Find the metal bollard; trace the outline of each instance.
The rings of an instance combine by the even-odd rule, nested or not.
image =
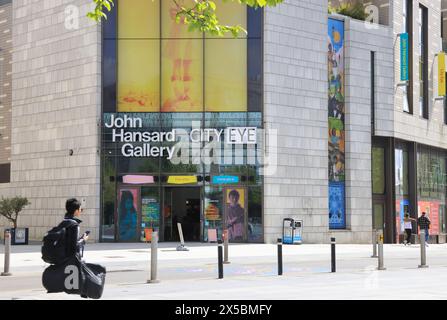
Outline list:
[[[335,237],[331,237],[331,272],[334,273],[336,272],[336,239]]]
[[[218,277],[219,279],[223,279],[224,276],[223,271],[223,248],[222,241],[220,240],[218,240]]]
[[[377,234],[378,238],[378,270],[386,270],[386,268],[384,268],[384,261],[383,242],[384,244],[383,230],[378,230]]]
[[[277,240],[277,244],[278,262],[278,274],[279,276],[283,275],[283,264],[282,247],[282,240],[283,239],[279,238]]]
[[[377,252],[377,230],[375,229],[374,228],[372,232],[373,246],[373,256],[372,254],[371,258],[376,258],[378,257]]]
[[[148,283],[159,283],[159,280],[157,280],[157,261],[158,241],[158,232],[156,231],[152,233],[151,248],[151,269],[150,280],[148,280]]]
[[[178,251],[189,251],[189,250],[185,245],[182,229],[181,223],[177,223],[178,231],[179,232],[180,244],[176,249]]]
[[[10,266],[10,261],[11,241],[11,234],[9,230],[5,232],[5,249],[4,256],[5,254],[4,261],[4,272],[0,274],[2,275],[0,276],[9,276],[13,275],[9,272]]]
[[[426,263],[426,249],[425,234],[425,230],[421,229],[423,230],[420,230],[420,238],[421,256],[421,264],[417,267],[420,268],[427,268],[428,266]]]
[[[229,243],[228,234],[228,230],[225,230],[223,234],[224,242],[224,259],[223,263],[226,264],[230,264],[228,256]]]

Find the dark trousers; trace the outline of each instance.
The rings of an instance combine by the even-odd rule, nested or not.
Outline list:
[[[411,239],[412,229],[405,229],[406,237],[407,242],[410,243],[411,243]]]

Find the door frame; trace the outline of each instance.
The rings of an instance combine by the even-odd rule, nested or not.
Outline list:
[[[165,224],[164,211],[166,190],[167,188],[172,189],[190,189],[194,188],[198,189],[200,208],[199,238],[199,242],[203,242],[203,238],[204,216],[204,190],[203,185],[193,185],[189,184],[181,185],[169,185],[165,184],[161,185],[160,200],[162,215],[161,213],[160,230],[160,237],[161,241],[166,241],[165,230]],[[171,198],[171,210],[172,210],[172,196]],[[174,212],[171,211],[171,217]]]
[[[384,148],[384,158],[385,190],[384,194],[372,194],[372,204],[371,213],[374,214],[373,209],[373,204],[379,202],[384,203],[384,240],[385,243],[395,243],[396,222],[395,201],[395,142],[394,138],[382,137],[373,136],[372,140],[371,151],[371,186],[372,188],[373,178],[372,165],[373,161],[372,156],[372,148]],[[372,223],[374,218],[372,216]]]
[[[386,205],[387,207],[386,201],[386,197],[384,196],[381,197],[373,197],[372,204],[372,222],[373,230],[375,227],[375,217],[374,206],[377,204],[382,205],[383,207],[382,221],[383,221],[382,229],[384,232],[385,235],[386,219],[385,221],[386,211]]]

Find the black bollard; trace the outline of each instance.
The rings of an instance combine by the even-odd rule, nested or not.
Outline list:
[[[336,240],[333,236],[331,239],[331,272],[336,272],[336,246],[335,248],[336,242]]]
[[[220,240],[218,240],[218,267],[219,279],[223,279],[224,275],[223,274],[223,248],[222,241]]]
[[[278,238],[277,242],[278,260],[278,274],[279,276],[283,275],[283,265],[282,248],[282,239],[280,238]]]

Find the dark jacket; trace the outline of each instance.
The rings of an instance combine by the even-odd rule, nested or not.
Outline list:
[[[422,216],[418,218],[418,222],[420,229],[429,229],[430,224],[430,220],[425,216]]]
[[[64,220],[62,223],[67,225],[66,234],[66,251],[67,257],[71,257],[77,254],[80,256],[82,249],[85,244],[85,242],[82,238],[80,234],[80,224],[82,221],[72,216],[65,215]]]

